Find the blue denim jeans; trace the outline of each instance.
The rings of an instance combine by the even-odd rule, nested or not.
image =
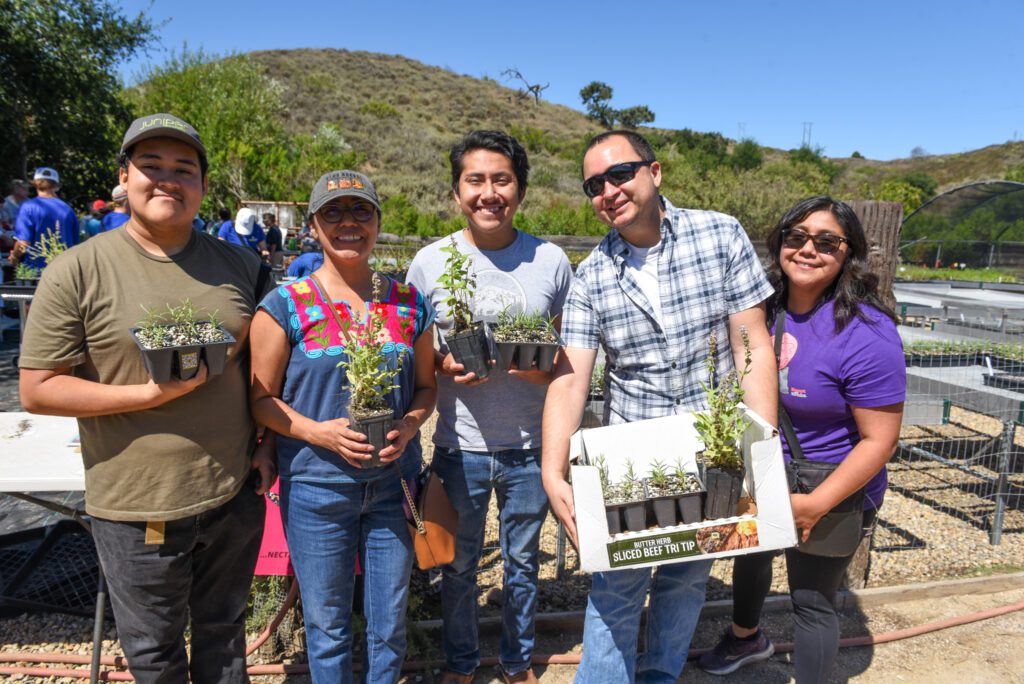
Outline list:
[[[540,532],[548,510],[548,501],[541,482],[539,449],[476,452],[436,447],[432,467],[443,479],[449,498],[459,514],[455,561],[443,568],[442,595],[443,641],[448,671],[470,674],[480,663],[476,590],[476,574],[481,555],[487,510],[492,490],[496,492],[500,526],[499,537],[503,560],[503,603],[499,663],[510,676],[529,669],[535,638],[535,616],[538,586]]]
[[[397,466],[382,468],[380,477],[368,481],[340,483],[312,483],[282,480],[281,492],[282,519],[295,573],[300,585],[306,631],[310,671],[314,682],[353,682],[352,661],[353,634],[351,620],[357,553],[364,576],[364,612],[366,620],[366,681],[377,683],[398,682],[406,648],[405,620],[413,550],[402,506],[404,498]]]
[[[594,573],[585,617],[583,655],[576,679],[577,684],[674,683],[681,674],[687,658],[689,647],[705,598],[705,586],[712,564],[711,560],[669,564],[654,568],[629,569]],[[649,588],[650,594],[645,638],[646,652],[637,659],[637,645],[642,609]]]
[[[199,684],[248,682],[245,653],[245,612],[262,535],[265,516],[265,500],[246,485],[229,502],[204,513],[165,523],[164,544],[146,544],[146,522],[124,522],[92,518],[92,533],[108,587],[121,646],[129,661],[129,669],[136,681],[145,684],[177,684],[191,680]],[[191,658],[187,657],[184,632],[191,625]]]

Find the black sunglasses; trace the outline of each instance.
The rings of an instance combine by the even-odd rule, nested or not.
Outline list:
[[[638,169],[642,167],[651,165],[653,161],[634,161],[614,165],[601,174],[594,175],[583,182],[583,190],[587,197],[592,198],[602,193],[606,179],[615,185],[619,185],[631,181],[635,176]]]
[[[341,221],[346,213],[350,213],[355,221],[360,222],[366,222],[371,220],[376,213],[375,209],[372,205],[360,203],[356,203],[348,207],[336,204],[328,204],[322,208],[317,212],[322,219],[329,223],[337,223]]]
[[[817,252],[824,254],[834,254],[839,250],[842,243],[849,243],[849,239],[829,233],[825,233],[817,235],[812,235],[800,229],[794,228],[787,228],[782,231],[782,244],[786,247],[792,249],[801,249],[810,238]]]

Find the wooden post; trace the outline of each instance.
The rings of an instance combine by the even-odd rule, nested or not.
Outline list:
[[[848,202],[860,220],[865,231],[868,243],[868,258],[871,270],[879,279],[879,295],[883,302],[894,311],[896,303],[892,288],[899,257],[899,240],[903,215],[903,203],[861,200]],[[870,569],[870,553],[874,537],[874,530],[863,538],[846,572],[843,586],[849,589],[862,589],[867,585]]]
[[[899,238],[903,216],[903,205],[899,202],[890,202],[857,200],[848,202],[862,223],[869,245],[868,257],[871,271],[879,276],[879,293],[883,302],[891,308],[895,309],[895,298],[892,291],[892,286],[898,261]]]

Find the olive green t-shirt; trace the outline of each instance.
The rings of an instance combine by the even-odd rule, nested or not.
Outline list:
[[[175,520],[212,509],[232,498],[246,481],[256,432],[248,407],[248,369],[247,332],[255,306],[259,261],[254,252],[194,231],[186,249],[170,258],[148,254],[124,228],[102,233],[67,251],[46,268],[31,305],[18,364],[23,368],[44,369],[71,367],[75,376],[105,384],[118,385],[146,383],[150,379],[139,349],[128,331],[142,320],[145,308],[161,310],[188,298],[201,312],[214,313],[236,340],[222,374],[213,377],[194,391],[154,409],[78,419],[85,470],[87,513],[98,517],[124,521]]]

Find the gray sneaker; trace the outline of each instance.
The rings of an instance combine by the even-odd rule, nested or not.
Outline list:
[[[732,632],[731,628],[727,628],[725,634],[717,645],[712,650],[705,653],[698,659],[697,666],[707,672],[714,675],[727,675],[746,665],[767,659],[773,655],[775,648],[760,628],[752,638],[742,639],[735,636]]]

